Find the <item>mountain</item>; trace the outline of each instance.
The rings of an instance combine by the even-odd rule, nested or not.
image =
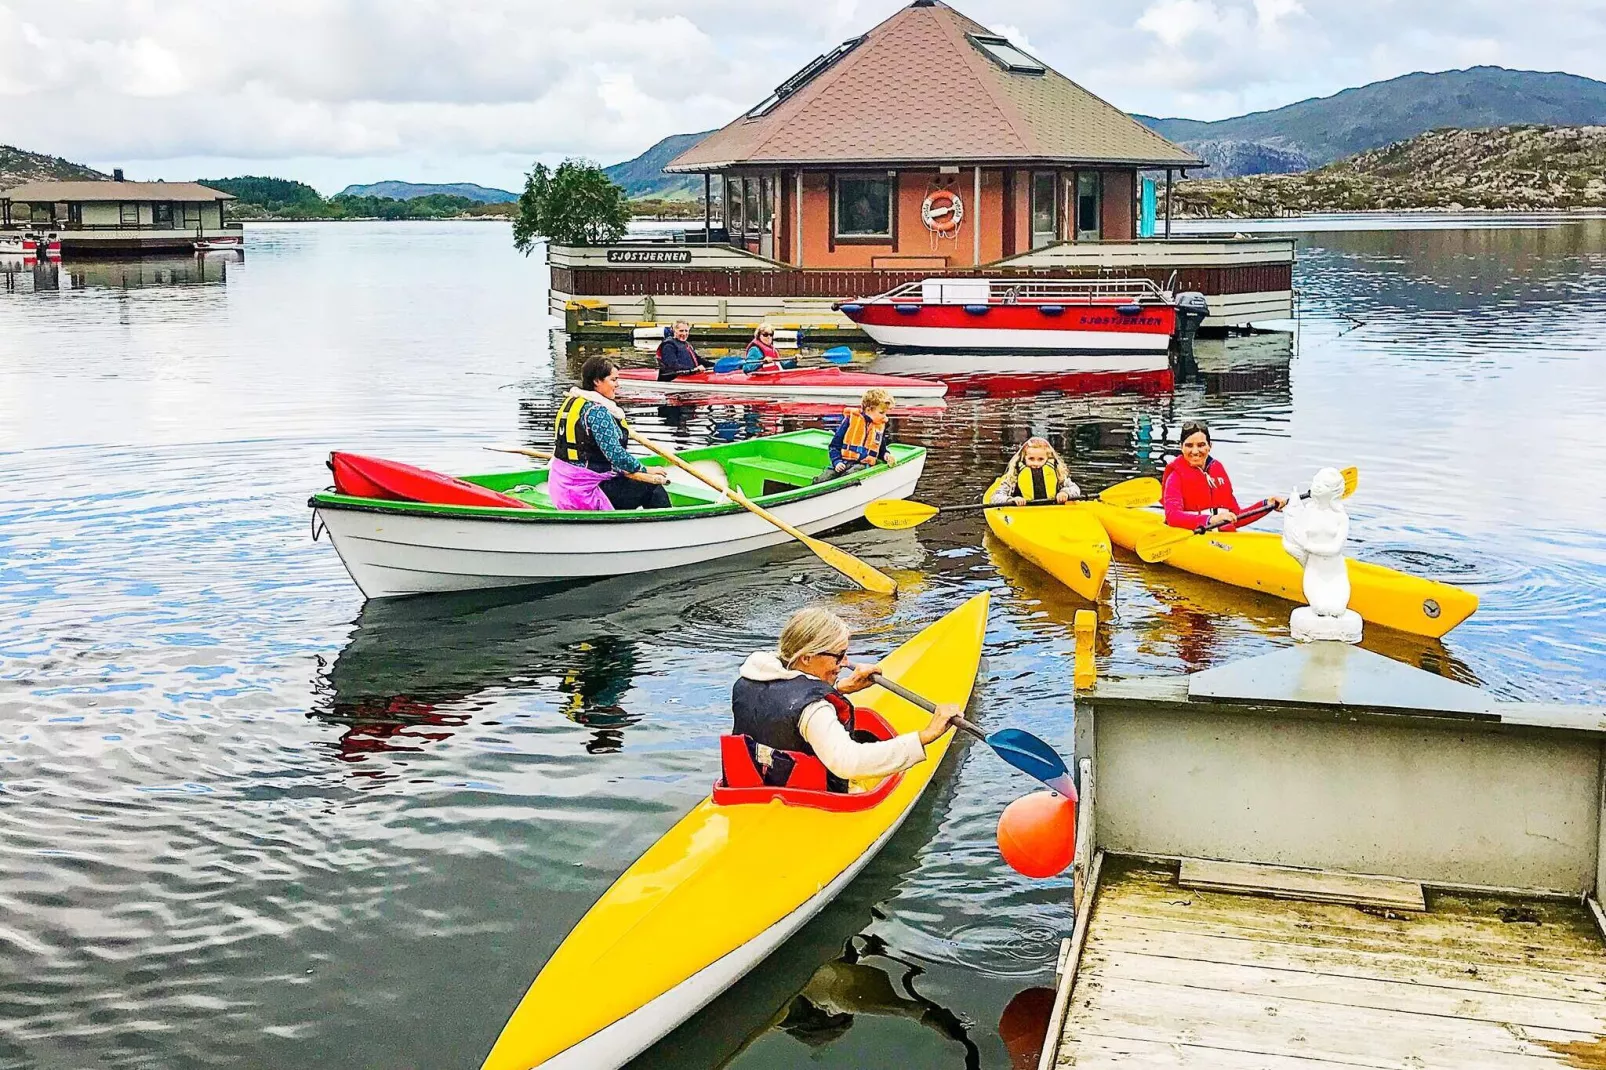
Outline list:
[[[1217,180],[1190,180],[1177,184],[1174,196],[1181,215],[1213,218],[1265,218],[1318,212],[1421,209],[1552,210],[1606,207],[1606,125],[1566,127],[1512,126],[1475,130],[1435,130],[1301,174],[1256,175]]]
[[[1138,120],[1213,164],[1206,176],[1264,173],[1273,170],[1303,170],[1443,128],[1478,129],[1513,125],[1580,126],[1606,124],[1606,82],[1559,72],[1516,71],[1492,65],[1433,73],[1418,72],[1277,108],[1213,122],[1135,115]]]
[[[437,194],[461,197],[480,203],[492,204],[517,201],[519,195],[502,189],[484,187],[473,183],[452,183],[442,184],[405,182],[397,180],[388,180],[365,185],[349,185],[337,196],[355,196],[389,198],[399,200],[405,200]]]
[[[669,175],[661,169],[675,157],[713,132],[709,131],[671,135],[662,139],[636,158],[603,168],[608,177],[621,186],[630,198],[686,199],[700,197],[703,191],[703,181],[701,175]]]
[[[0,190],[28,182],[39,181],[106,180],[112,176],[61,158],[28,152],[9,145],[0,145]]]

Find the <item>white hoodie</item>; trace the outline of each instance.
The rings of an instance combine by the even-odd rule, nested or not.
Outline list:
[[[798,726],[800,733],[830,772],[844,779],[883,776],[911,768],[925,758],[924,747],[916,733],[905,733],[890,740],[867,743],[856,742],[840,721],[830,703],[822,699],[806,706],[799,715]],[[802,677],[803,673],[785,668],[775,651],[756,651],[748,657],[741,668],[741,676],[759,683]]]

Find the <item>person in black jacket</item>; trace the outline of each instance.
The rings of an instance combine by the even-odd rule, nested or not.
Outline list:
[[[690,329],[689,321],[677,320],[673,326],[673,334],[662,341],[657,349],[658,381],[669,381],[680,375],[713,366],[713,362],[698,355],[688,341]]]

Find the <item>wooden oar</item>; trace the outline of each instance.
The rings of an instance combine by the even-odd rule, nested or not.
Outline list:
[[[1258,503],[1248,509],[1234,521],[1226,522],[1213,521],[1193,529],[1165,527],[1145,535],[1137,541],[1135,549],[1141,560],[1150,563],[1157,563],[1165,561],[1177,547],[1197,535],[1202,535],[1220,529],[1230,523],[1243,524],[1262,518],[1275,510],[1269,503]],[[1358,468],[1348,467],[1341,472],[1344,482],[1343,498],[1353,495],[1358,484]],[[1299,498],[1305,499],[1310,497],[1310,492],[1306,491]]]
[[[954,721],[955,726],[973,735],[988,745],[1007,763],[1046,785],[1074,803],[1078,798],[1077,789],[1065,763],[1051,745],[1032,734],[1018,729],[1008,728],[989,734],[962,717]],[[872,676],[873,682],[928,712],[936,712],[935,704],[878,673]]]
[[[770,523],[805,545],[823,561],[867,590],[877,593],[894,594],[897,590],[896,581],[844,551],[808,535],[766,510],[750,501],[738,489],[723,487],[694,468],[672,452],[629,430],[630,439],[672,465],[690,474],[714,489],[726,494],[739,505]]]
[[[975,503],[955,506],[939,507],[915,501],[882,498],[871,503],[866,510],[866,519],[874,526],[889,530],[902,530],[915,527],[937,515],[980,511],[997,508],[1022,508],[1011,504]],[[1158,481],[1150,477],[1140,477],[1115,484],[1099,493],[1098,498],[1103,503],[1119,507],[1142,508],[1159,502],[1161,489]],[[1027,506],[1056,505],[1055,501],[1032,501]]]

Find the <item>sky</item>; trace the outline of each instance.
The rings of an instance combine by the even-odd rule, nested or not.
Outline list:
[[[468,181],[517,190],[531,163],[581,156],[606,164],[633,157],[666,134],[723,126],[814,56],[871,27],[901,6],[896,0],[536,0],[265,0],[244,4],[196,0],[0,0],[0,142],[151,180],[261,174],[300,179],[330,194],[354,181]],[[1606,80],[1606,0],[1073,0],[959,0],[954,4],[1123,110],[1210,120],[1272,107],[1397,75],[1486,64],[1574,73]]]

